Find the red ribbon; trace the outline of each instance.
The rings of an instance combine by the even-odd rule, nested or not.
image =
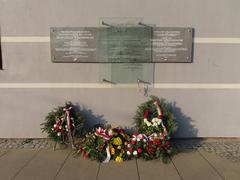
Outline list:
[[[156,99],[154,102],[154,103],[157,107],[158,113],[158,117],[159,119],[163,119],[163,115],[164,117],[163,112],[161,106],[158,100]]]

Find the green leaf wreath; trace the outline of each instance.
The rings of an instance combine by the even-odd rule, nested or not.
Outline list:
[[[48,135],[48,137],[54,141],[65,144],[69,142],[68,129],[70,128],[72,132],[71,134],[74,139],[82,138],[85,134],[84,125],[84,119],[81,114],[77,109],[78,109],[76,105],[75,105],[71,102],[67,102],[66,101],[65,106],[59,106],[55,108],[50,112],[48,114],[45,119],[45,122],[41,124],[42,128],[42,132],[46,132]],[[69,120],[71,127],[68,128],[68,124],[66,120],[65,122],[65,117],[66,109],[69,109]],[[61,124],[58,123],[61,121]]]
[[[144,123],[143,118],[144,120],[144,114],[147,109],[150,111],[150,115],[149,118],[150,120],[158,116],[158,113],[154,103],[155,100],[159,101],[162,109],[164,113],[163,114],[163,122],[165,126],[169,136],[170,136],[175,132],[176,132],[178,126],[174,114],[172,113],[171,104],[166,102],[166,100],[164,99],[159,99],[158,97],[154,96],[150,96],[150,100],[147,101],[138,106],[138,108],[134,117],[134,123],[136,128],[139,133],[143,133],[147,135],[148,136],[152,135],[154,133],[158,133],[163,130],[162,129],[152,126],[148,126]]]

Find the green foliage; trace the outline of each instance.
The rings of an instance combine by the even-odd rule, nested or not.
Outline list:
[[[67,102],[66,101],[65,106],[59,106],[55,108],[50,112],[48,114],[45,119],[45,122],[41,124],[42,128],[42,132],[46,132],[47,133],[49,138],[57,142],[63,143],[67,143],[68,139],[67,140],[67,135],[64,135],[58,136],[56,131],[53,131],[54,124],[56,124],[56,120],[59,118],[63,118],[64,116],[64,108],[67,108],[72,107],[72,109],[70,111],[71,120],[74,125],[73,134],[72,134],[75,139],[77,139],[82,137],[85,135],[84,124],[84,119],[81,114],[77,109],[77,106],[73,105],[71,102]],[[64,122],[63,126],[67,125],[66,124],[66,122]]]
[[[89,132],[85,137],[84,141],[81,143],[78,151],[77,154],[79,154],[86,158],[88,158],[92,160],[96,160],[99,162],[100,162],[104,161],[107,156],[106,149],[107,144],[105,140],[102,137],[98,136],[95,135],[95,132]]]
[[[147,109],[149,110],[151,114],[149,118],[150,119],[151,119],[158,116],[158,113],[156,108],[154,104],[154,101],[157,100],[160,102],[161,107],[163,111],[163,122],[167,130],[168,134],[168,135],[172,135],[177,129],[177,124],[176,119],[171,110],[171,104],[167,103],[166,100],[162,99],[159,99],[159,98],[155,96],[151,96],[151,99],[146,102],[142,103],[138,108],[135,114],[134,119],[134,123],[136,128],[139,133],[143,133],[149,136],[150,135],[153,133],[158,133],[162,131],[162,129],[158,129],[160,128],[149,126],[151,127],[149,127],[145,125],[143,120],[144,118],[144,113],[146,110]]]

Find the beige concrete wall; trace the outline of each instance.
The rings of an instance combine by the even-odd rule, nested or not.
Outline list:
[[[55,106],[61,104],[66,100],[70,100],[82,104],[110,123],[117,125],[131,125],[133,115],[137,105],[146,100],[142,93],[136,88],[99,88],[98,64],[55,64],[50,62],[50,49],[48,40],[50,27],[59,26],[98,26],[100,17],[142,17],[145,23],[154,24],[158,26],[181,27],[195,27],[195,39],[206,38],[204,43],[194,43],[194,62],[190,64],[155,64],[155,83],[158,88],[150,89],[150,94],[158,95],[176,103],[174,110],[177,116],[180,127],[176,137],[221,137],[240,136],[240,116],[238,112],[238,105],[240,98],[240,60],[240,45],[239,41],[240,35],[239,11],[240,1],[236,0],[202,0],[149,0],[103,0],[99,1],[87,0],[0,0],[0,21],[2,41],[3,70],[0,70],[0,137],[45,137],[41,133],[39,125],[43,120],[48,111]],[[78,88],[72,88],[69,84],[64,88],[51,88],[51,83],[78,83]],[[24,42],[25,37],[36,37],[35,42]],[[83,88],[82,83],[91,83],[96,85]],[[10,42],[8,37],[13,37],[13,41],[20,37],[20,42]],[[184,89],[179,87],[179,83],[185,83]],[[30,88],[33,82],[38,88]],[[160,83],[172,83],[170,86]],[[13,84],[14,88],[8,88]]]

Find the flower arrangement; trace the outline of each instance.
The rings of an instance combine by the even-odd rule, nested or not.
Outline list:
[[[107,130],[100,127],[95,130],[96,131],[90,133],[86,135],[85,139],[81,144],[79,148],[78,154],[80,154],[84,157],[91,158],[89,159],[95,160],[106,163],[111,159],[115,160],[117,162],[121,162],[127,159],[126,149],[129,139],[129,135],[125,133],[123,129],[119,128],[120,127]]]
[[[134,123],[136,128],[139,133],[143,133],[147,135],[147,136],[151,136],[154,133],[156,133],[160,135],[160,136],[164,136],[168,138],[177,130],[177,124],[176,119],[172,112],[170,104],[169,104],[163,99],[159,99],[159,98],[155,96],[151,96],[150,100],[141,104],[138,108],[134,117]]]
[[[81,114],[77,111],[77,107],[70,102],[66,102],[64,106],[60,106],[56,108],[55,108],[50,112],[48,114],[45,119],[45,122],[41,124],[42,126],[42,131],[48,133],[48,137],[54,141],[62,144],[66,144],[70,142],[72,143],[72,146],[74,146],[74,139],[77,139],[83,136],[84,136],[85,132],[84,127],[84,120]]]
[[[152,95],[150,100],[144,103],[139,106],[134,117],[135,122],[136,132],[132,134],[128,134],[121,127],[113,128],[105,128],[99,127],[88,133],[85,133],[84,126],[84,121],[82,115],[77,111],[77,107],[70,102],[68,102],[63,106],[58,107],[52,110],[47,116],[44,123],[42,123],[42,128],[43,132],[47,132],[50,138],[57,142],[65,144],[71,142],[74,149],[75,147],[74,139],[78,140],[77,153],[81,155],[85,158],[88,158],[92,160],[96,160],[99,162],[106,163],[112,160],[120,162],[136,158],[141,158],[145,160],[160,159],[165,163],[175,152],[174,148],[172,147],[170,139],[172,134],[176,131],[177,125],[175,118],[171,110],[170,105],[163,100]]]
[[[127,146],[127,154],[129,157],[133,157],[137,158],[142,157],[145,152],[145,150],[147,146],[148,137],[144,134],[140,134],[134,133],[136,134],[133,134],[129,144]]]
[[[126,148],[130,139],[130,136],[122,129],[118,127],[109,130],[110,134],[112,134],[112,138],[111,138],[109,147],[110,149],[111,155],[111,159],[115,160],[117,162],[121,162],[127,159],[128,157],[126,153]]]
[[[145,103],[140,106],[135,117],[135,121],[138,131],[132,135],[126,133],[123,129],[118,127],[116,128],[105,130],[107,129],[100,128],[96,129],[95,132],[91,133],[86,136],[85,142],[81,144],[78,152],[85,157],[89,157],[91,159],[95,159],[101,162],[105,163],[110,161],[111,159],[117,162],[121,162],[135,158],[141,158],[147,160],[160,159],[164,162],[168,161],[170,156],[172,156],[175,152],[174,148],[171,146],[170,139],[171,134],[174,133],[177,127],[177,124],[174,117],[169,108],[164,102],[153,96],[152,99]]]

